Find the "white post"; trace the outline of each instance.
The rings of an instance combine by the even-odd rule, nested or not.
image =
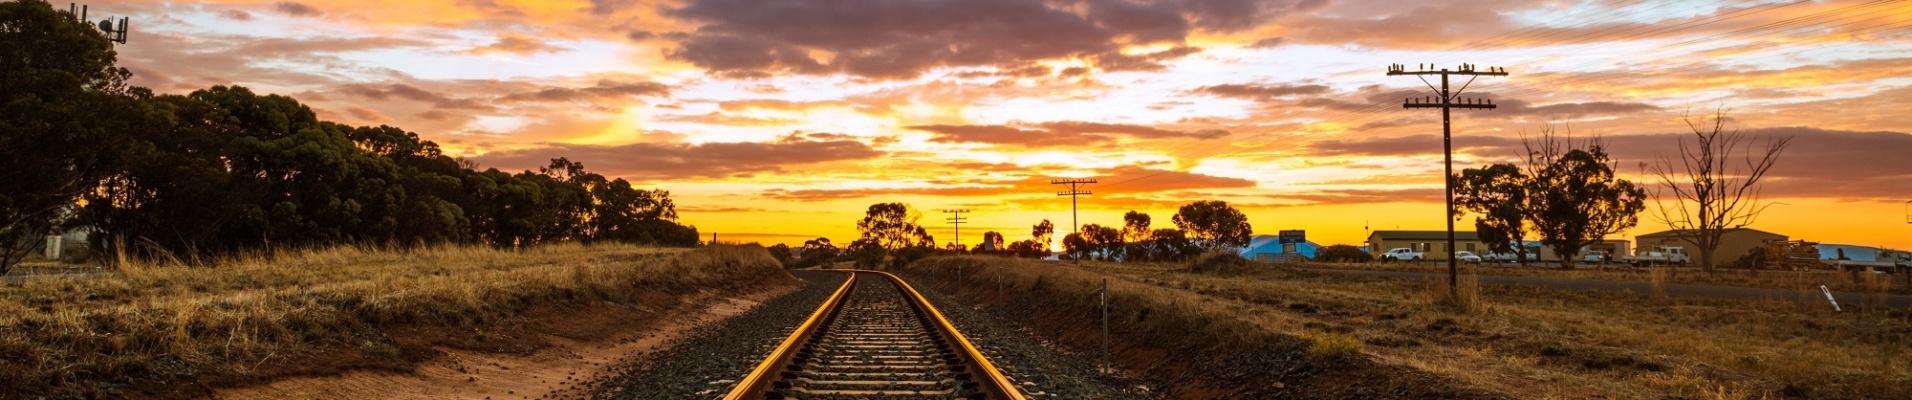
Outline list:
[[[1842,312],[1842,311],[1833,296],[1825,285],[1821,284],[1820,287],[1822,291],[1828,300],[1834,308],[1836,312]]]

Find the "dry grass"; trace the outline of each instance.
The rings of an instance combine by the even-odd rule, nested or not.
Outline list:
[[[350,247],[239,257],[200,267],[128,262],[116,271],[73,277],[36,277],[0,287],[0,359],[0,381],[13,383],[6,392],[59,391],[98,382],[183,378],[187,374],[244,378],[270,366],[329,352],[357,353],[375,357],[397,356],[385,331],[410,326],[448,327],[471,332],[475,340],[485,341],[487,323],[536,305],[578,304],[591,299],[617,301],[657,291],[683,291],[781,271],[779,264],[759,247],[713,247],[693,251],[617,245],[555,245],[516,251],[479,247],[439,247],[404,251]]]
[[[1481,288],[1477,273],[1470,269],[1467,273],[1457,275],[1455,285],[1450,285],[1446,279],[1442,278],[1427,279],[1422,289],[1424,304],[1433,308],[1459,314],[1471,314],[1485,311],[1487,307],[1481,296]]]
[[[1689,284],[1764,288],[1790,290],[1809,288],[1816,291],[1819,285],[1826,285],[1833,291],[1864,293],[1874,290],[1888,294],[1912,295],[1912,274],[1880,274],[1823,270],[1793,271],[1720,269],[1710,273],[1694,269],[1670,270],[1664,267],[1646,268],[1632,268],[1623,264],[1581,265],[1571,271],[1551,266],[1492,263],[1472,265],[1482,275],[1528,276],[1625,281],[1649,281],[1660,278],[1664,284]],[[1394,262],[1390,263],[1309,263],[1297,265],[1306,268],[1356,269],[1419,272],[1446,272],[1445,262]]]
[[[1747,301],[1641,296],[1627,293],[1576,291],[1474,283],[1462,294],[1474,312],[1456,312],[1455,303],[1441,299],[1447,291],[1445,278],[1434,281],[1306,272],[1262,265],[1228,276],[1186,272],[1185,266],[1085,262],[1079,266],[1023,267],[1021,281],[1072,282],[1109,275],[1115,298],[1147,298],[1190,310],[1190,314],[1222,314],[1241,324],[1219,323],[1223,333],[1202,333],[1204,337],[1247,337],[1240,327],[1306,338],[1320,338],[1323,332],[1345,335],[1369,346],[1359,351],[1383,362],[1430,372],[1469,386],[1532,398],[1912,398],[1912,322],[1904,313],[1850,305],[1845,313],[1833,313],[1820,296],[1793,301]],[[1210,326],[1189,324],[1184,331],[1201,332]],[[1055,297],[1067,299],[1076,289]]]

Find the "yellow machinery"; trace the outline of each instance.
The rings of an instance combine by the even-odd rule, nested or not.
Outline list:
[[[1801,240],[1772,240],[1764,242],[1762,262],[1761,268],[1803,269],[1826,266],[1820,259],[1820,254],[1816,246],[1820,243]]]

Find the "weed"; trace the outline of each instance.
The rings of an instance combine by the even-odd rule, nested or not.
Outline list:
[[[1309,354],[1314,357],[1321,358],[1338,358],[1358,356],[1362,348],[1362,342],[1348,335],[1335,333],[1321,332],[1312,336],[1313,343],[1309,346]]]

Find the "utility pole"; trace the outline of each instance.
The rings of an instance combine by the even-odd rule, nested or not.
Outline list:
[[[960,248],[961,244],[960,237],[960,224],[968,221],[961,215],[970,212],[970,210],[964,209],[946,209],[941,212],[948,214],[953,214],[953,216],[946,219],[955,227],[953,247]]]
[[[1093,194],[1090,191],[1081,189],[1082,185],[1098,183],[1096,179],[1052,179],[1051,185],[1067,185],[1068,190],[1058,192],[1058,196],[1067,196],[1071,197],[1072,212],[1072,232],[1079,232],[1079,222],[1077,219],[1077,196],[1084,196]]]
[[[1395,64],[1388,68],[1386,76],[1415,75],[1436,92],[1437,97],[1404,99],[1403,108],[1440,108],[1442,113],[1444,158],[1444,181],[1446,213],[1444,217],[1447,229],[1446,246],[1449,271],[1450,295],[1458,295],[1458,273],[1454,225],[1455,217],[1453,197],[1452,147],[1451,132],[1451,108],[1472,109],[1496,109],[1491,100],[1479,99],[1463,99],[1458,96],[1479,76],[1508,76],[1502,68],[1490,67],[1485,71],[1478,71],[1473,64],[1461,64],[1454,72],[1444,68],[1433,71],[1431,64],[1423,64],[1415,71],[1407,71],[1404,64]],[[1449,75],[1462,75],[1470,77],[1459,90],[1449,91]],[[1426,80],[1426,75],[1440,75],[1440,86],[1437,90]]]

